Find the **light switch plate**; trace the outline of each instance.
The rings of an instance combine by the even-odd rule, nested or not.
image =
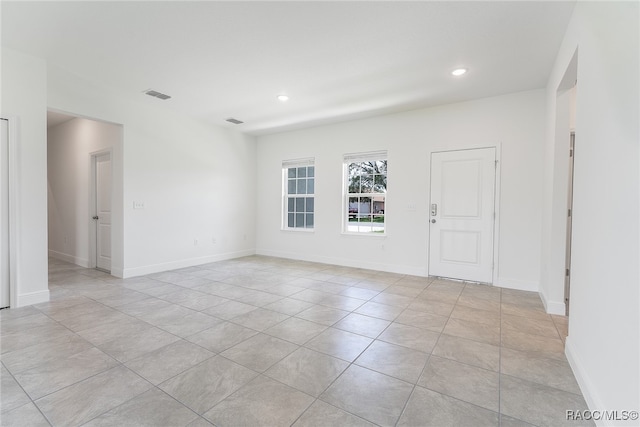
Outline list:
[[[144,202],[140,201],[134,201],[133,204],[133,209],[144,209],[145,207],[145,206]]]

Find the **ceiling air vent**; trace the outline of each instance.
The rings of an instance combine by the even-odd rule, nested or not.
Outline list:
[[[170,96],[157,91],[149,89],[149,90],[144,91],[145,94],[164,100],[170,99],[172,97]]]
[[[234,118],[227,118],[226,121],[237,125],[237,124],[241,124],[245,122],[238,120]]]

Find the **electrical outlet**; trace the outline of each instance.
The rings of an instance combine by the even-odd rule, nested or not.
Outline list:
[[[214,237],[213,236],[211,240],[212,244],[216,244],[217,243],[217,239]]]
[[[198,239],[194,239],[194,246],[197,246],[199,242]]]

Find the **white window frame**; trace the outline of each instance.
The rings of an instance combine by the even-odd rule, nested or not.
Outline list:
[[[288,160],[282,162],[282,202],[281,229],[285,231],[306,232],[313,232],[315,228],[316,211],[315,206],[315,185],[316,181],[315,158],[306,158],[302,159]],[[313,177],[314,187],[314,191],[311,193],[300,193],[305,199],[312,198],[314,203],[313,216],[313,225],[310,227],[289,227],[288,218],[289,211],[288,206],[289,195],[295,197],[299,194],[289,194],[288,189],[288,183],[289,179],[288,174],[288,170],[292,168],[299,168],[302,167],[314,167],[314,173]],[[305,211],[305,225],[306,223],[306,217],[307,213]]]
[[[342,233],[347,235],[362,236],[386,236],[387,224],[387,209],[388,191],[384,193],[349,193],[349,164],[361,162],[372,161],[388,160],[388,153],[385,149],[384,151],[377,151],[358,153],[345,154],[343,160],[343,175],[342,220]],[[354,197],[371,197],[376,194],[383,194],[384,198],[384,224],[382,232],[349,230],[349,198]],[[388,169],[387,171],[387,181],[388,179]]]

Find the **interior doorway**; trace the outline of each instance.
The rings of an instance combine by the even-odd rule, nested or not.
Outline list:
[[[431,153],[430,227],[429,252],[429,275],[485,283],[493,283],[493,258],[495,207],[496,147]]]
[[[85,268],[98,268],[120,278],[123,274],[123,225],[124,221],[122,149],[123,145],[123,125],[86,118],[66,113],[49,111],[47,136],[48,220],[48,250],[51,258],[72,263]]]

